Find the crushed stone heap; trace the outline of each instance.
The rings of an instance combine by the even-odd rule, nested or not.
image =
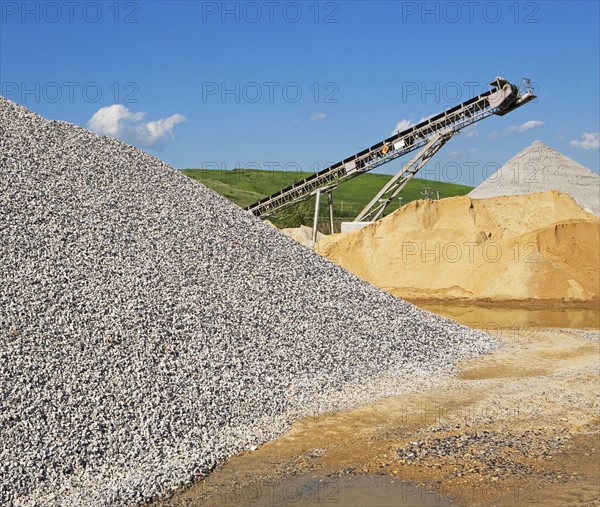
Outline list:
[[[317,251],[363,279],[391,293],[413,301],[422,301],[539,304],[547,305],[596,306],[600,301],[600,219],[580,207],[571,197],[556,191],[476,200],[466,196],[443,199],[438,201],[424,200],[414,201],[379,221],[356,232],[327,237],[316,245]]]
[[[280,229],[280,232],[292,238],[301,244],[310,247],[314,246],[313,237],[313,232],[312,228],[307,226],[302,225],[294,228],[288,228]],[[317,231],[317,241],[322,239],[326,236],[322,233]]]
[[[456,361],[488,352],[499,346],[490,336],[422,311],[363,282],[151,156],[112,138],[100,137],[72,124],[46,120],[24,108],[0,97],[0,485],[0,504],[17,506],[130,505],[186,485],[232,454],[280,435],[297,418],[326,410],[334,410],[431,384],[452,373]]]
[[[468,194],[472,199],[482,199],[501,196],[522,195],[555,190],[570,196],[583,208],[600,217],[600,176],[585,167],[539,141],[535,141],[508,161],[497,171]]]

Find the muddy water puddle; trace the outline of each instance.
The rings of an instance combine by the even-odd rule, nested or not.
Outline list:
[[[285,478],[278,482],[267,485],[263,484],[256,487],[246,487],[244,493],[237,497],[236,501],[229,501],[226,507],[321,507],[325,506],[354,507],[444,507],[453,505],[438,493],[419,487],[414,484],[383,476],[358,475],[360,476],[318,477],[302,475]]]
[[[502,329],[506,333],[510,333],[511,330],[524,336],[528,333],[533,333],[535,329],[546,328],[572,328],[576,329],[593,328],[600,328],[600,308],[534,308],[493,306],[489,307],[470,305],[457,305],[421,302],[413,303],[423,309],[450,318],[466,326],[487,330],[492,333],[496,330]]]

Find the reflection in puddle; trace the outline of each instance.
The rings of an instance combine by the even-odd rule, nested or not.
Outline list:
[[[415,303],[420,308],[452,319],[462,324],[472,327],[492,331],[499,328],[513,330],[522,334],[535,329],[552,327],[563,328],[600,328],[600,308],[536,308],[532,309],[526,308],[459,306],[441,304]]]
[[[318,478],[308,476],[286,477],[278,482],[268,486],[262,485],[255,491],[247,490],[245,497],[241,502],[233,504],[237,507],[322,507],[326,506],[349,507],[441,507],[453,505],[438,494],[409,483],[382,476],[350,476]]]

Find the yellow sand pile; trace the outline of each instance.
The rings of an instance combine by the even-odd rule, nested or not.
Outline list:
[[[315,249],[324,256],[380,288],[412,301],[427,300],[497,302],[516,302],[566,304],[598,304],[600,289],[600,220],[577,205],[572,198],[556,191],[533,194],[474,200],[466,196],[433,201],[414,201],[384,219],[356,232],[329,236],[318,243]]]

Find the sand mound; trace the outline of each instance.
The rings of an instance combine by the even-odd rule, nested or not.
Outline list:
[[[328,237],[316,246],[318,252],[364,279],[392,293],[411,300],[455,300],[507,302],[531,302],[565,304],[589,304],[599,301],[599,249],[600,219],[585,211],[570,197],[555,191],[535,194],[474,200],[466,196],[433,201],[415,201],[380,221],[357,232]]]
[[[523,195],[551,190],[556,190],[572,197],[580,206],[596,215],[600,215],[600,176],[585,167],[539,141],[535,141],[504,164],[501,168],[468,194],[472,199],[484,199],[492,197],[518,195]]]

